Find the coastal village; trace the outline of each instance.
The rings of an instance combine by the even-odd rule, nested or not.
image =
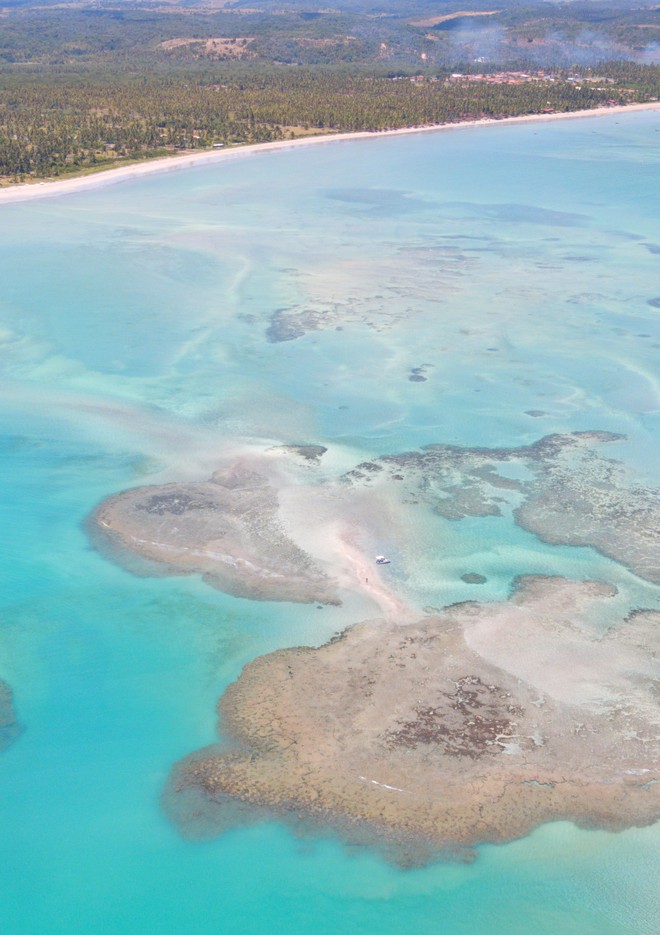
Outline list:
[[[393,76],[393,81],[408,81],[414,84],[421,85],[442,83],[446,86],[464,85],[483,85],[518,86],[532,83],[552,85],[558,82],[564,82],[580,87],[585,86],[601,92],[612,89],[617,84],[614,78],[601,75],[587,75],[575,73],[563,74],[553,71],[539,70],[533,71],[512,70],[493,72],[455,72],[446,77],[417,74],[413,76]],[[625,103],[635,92],[634,88],[616,87],[616,93],[620,97],[608,99],[603,106],[612,106]]]

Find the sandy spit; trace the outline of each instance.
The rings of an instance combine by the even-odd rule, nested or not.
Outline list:
[[[214,164],[262,153],[306,146],[401,135],[473,128],[504,124],[541,123],[558,120],[614,115],[636,111],[660,109],[660,101],[551,114],[527,115],[497,119],[484,119],[421,127],[406,128],[384,131],[368,131],[307,137],[294,140],[246,145],[182,155],[169,156],[120,167],[88,176],[33,183],[24,183],[0,189],[0,205],[76,193],[157,173],[164,173],[201,165]]]

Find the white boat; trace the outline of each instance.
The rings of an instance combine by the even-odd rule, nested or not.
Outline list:
[[[376,564],[382,565],[389,564],[391,563],[389,559],[382,555],[376,557]]]

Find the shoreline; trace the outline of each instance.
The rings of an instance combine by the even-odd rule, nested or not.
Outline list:
[[[58,180],[25,182],[0,189],[0,205],[53,197],[90,190],[152,174],[158,174],[240,158],[262,153],[314,145],[462,129],[513,124],[542,123],[560,120],[584,118],[660,109],[660,101],[650,102],[557,113],[522,115],[510,117],[480,119],[418,127],[408,127],[391,130],[377,131],[340,132],[294,139],[244,145],[218,150],[211,150],[149,159],[88,175]]]

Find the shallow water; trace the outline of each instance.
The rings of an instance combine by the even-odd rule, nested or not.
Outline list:
[[[308,441],[328,446],[319,474],[332,477],[363,459],[436,442],[473,446],[520,446],[551,432],[596,429],[624,433],[628,440],[605,450],[648,482],[658,459],[658,272],[660,233],[657,179],[660,115],[649,112],[544,124],[502,126],[316,146],[155,176],[62,198],[0,208],[0,460],[2,467],[0,674],[13,688],[24,734],[0,756],[0,918],[7,933],[87,933],[442,932],[448,935],[652,933],[660,927],[654,896],[660,865],[658,827],[611,834],[552,824],[507,847],[483,847],[472,864],[439,863],[421,870],[398,871],[373,854],[332,840],[300,840],[277,823],[246,828],[205,844],[182,841],[160,813],[159,798],[172,762],[215,739],[215,702],[246,661],[276,647],[323,641],[368,611],[358,599],[336,609],[250,602],[226,597],[193,578],[137,578],[103,560],[90,546],[81,525],[98,500],[128,486],[183,477],[204,478],[231,451]],[[619,587],[618,609],[657,605],[658,590],[592,550],[545,545],[504,516],[449,522],[422,510],[410,520],[415,544],[390,570],[402,593],[420,606],[505,597],[516,574],[536,573],[603,578]],[[267,332],[278,309],[312,311],[318,329],[289,341],[269,342]],[[483,586],[460,581],[466,570],[486,575]],[[408,379],[418,367],[426,382]]]

